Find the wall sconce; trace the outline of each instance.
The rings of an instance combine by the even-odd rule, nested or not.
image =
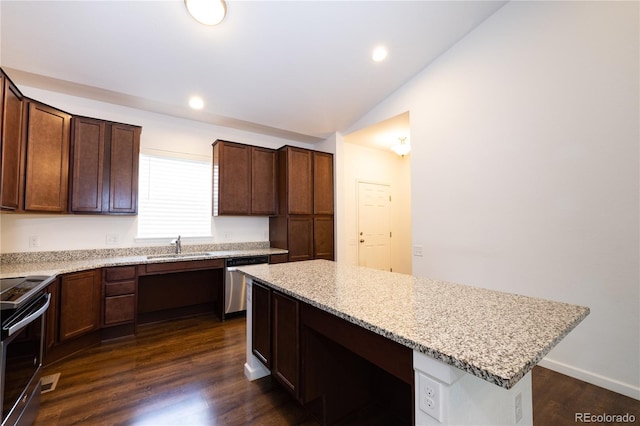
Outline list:
[[[405,142],[407,138],[405,137],[401,137],[399,138],[398,138],[400,142],[396,144],[391,146],[391,150],[398,155],[403,157],[408,154],[411,150],[411,148],[409,144]]]
[[[224,0],[184,0],[187,10],[193,18],[204,25],[213,26],[219,24],[224,18],[226,14],[226,5]]]

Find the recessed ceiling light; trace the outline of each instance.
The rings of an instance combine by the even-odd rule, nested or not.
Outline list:
[[[219,24],[224,18],[226,14],[226,5],[224,0],[184,0],[186,8],[193,18],[202,24],[212,26]]]
[[[387,56],[388,54],[388,50],[383,46],[377,46],[373,51],[372,56],[372,60],[376,62],[380,62],[384,60]]]
[[[202,98],[198,96],[194,96],[190,98],[189,102],[189,106],[193,109],[199,110],[203,109],[204,105],[204,102]]]

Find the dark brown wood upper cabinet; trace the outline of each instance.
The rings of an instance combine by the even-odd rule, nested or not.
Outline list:
[[[139,155],[141,128],[137,126],[133,126],[113,123],[111,126],[111,134],[109,150],[110,154],[109,172],[110,170],[109,182],[108,213],[112,213],[132,214],[137,213]]]
[[[313,183],[314,205],[314,214],[334,215],[334,206],[333,155],[321,152],[313,152]]]
[[[137,205],[139,154],[141,127],[133,126],[84,117],[73,117],[72,141],[71,194],[70,211],[78,213],[133,214],[137,213]]]
[[[249,215],[251,211],[251,154],[249,145],[217,140],[213,145],[213,215]]]
[[[273,215],[276,211],[276,154],[274,150],[227,141],[217,140],[213,145],[213,215]]]
[[[0,208],[7,210],[22,210],[22,202],[24,163],[24,141],[22,137],[23,113],[23,96],[17,88],[5,74],[0,69],[0,163]]]
[[[288,261],[301,261],[319,258],[333,260],[334,256],[334,171],[332,154],[289,146],[284,146],[278,150],[278,203],[279,207],[278,216],[270,218],[269,227],[270,246],[288,250]]]
[[[30,211],[67,212],[69,170],[70,126],[71,116],[65,112],[29,99],[28,108],[26,138],[25,205],[25,210]]]
[[[281,175],[281,186],[284,196],[280,199],[281,213],[292,214],[313,214],[313,185],[312,162],[312,151],[305,149],[288,146],[279,149],[279,171]]]
[[[276,180],[277,176],[277,156],[275,150],[257,147],[251,147],[251,177],[252,181],[251,188],[251,213],[254,215],[272,215],[276,214],[277,198],[277,194],[276,190],[277,184]]]
[[[73,117],[72,158],[71,208],[72,212],[102,212],[103,175],[105,144],[105,122],[88,118]]]

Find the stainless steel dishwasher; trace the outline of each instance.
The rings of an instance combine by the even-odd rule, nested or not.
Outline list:
[[[246,284],[244,274],[236,270],[238,266],[261,264],[269,263],[269,256],[265,255],[263,256],[254,256],[234,258],[227,259],[225,263],[226,268],[225,279],[225,315],[237,312],[246,311]]]

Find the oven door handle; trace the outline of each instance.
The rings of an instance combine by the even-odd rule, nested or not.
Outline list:
[[[30,313],[25,317],[18,322],[12,325],[8,328],[8,332],[7,336],[10,336],[21,329],[37,319],[39,317],[47,310],[50,305],[51,293],[47,293],[43,296],[47,299],[45,304],[39,308],[34,312]]]

